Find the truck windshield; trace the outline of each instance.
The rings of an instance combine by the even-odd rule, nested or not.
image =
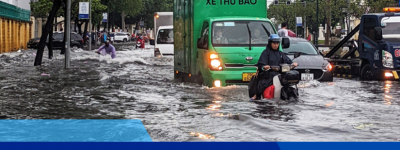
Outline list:
[[[393,39],[391,40],[396,40],[398,43],[400,40],[400,16],[393,16],[391,17],[383,17],[381,22],[383,38],[388,40]]]
[[[212,42],[214,47],[223,46],[249,46],[250,42],[249,37],[249,32],[247,26],[248,25],[250,29],[251,35],[251,46],[265,46],[268,44],[268,40],[269,34],[275,34],[275,31],[270,23],[265,21],[224,21],[222,22],[214,22],[212,27]],[[265,26],[269,33],[266,33],[262,25]]]
[[[172,44],[174,43],[173,30],[174,29],[160,29],[158,33],[157,40],[157,44]]]

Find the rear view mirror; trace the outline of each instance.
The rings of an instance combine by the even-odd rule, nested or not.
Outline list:
[[[289,38],[282,38],[282,47],[283,49],[291,47],[290,46],[290,42]]]
[[[150,41],[149,39],[150,45],[155,45],[155,40],[154,39],[150,39]]]
[[[383,39],[382,34],[382,28],[380,27],[376,27],[374,28],[375,36],[375,40],[382,40]]]
[[[202,49],[203,47],[203,42],[201,38],[198,38],[197,43],[197,48]]]

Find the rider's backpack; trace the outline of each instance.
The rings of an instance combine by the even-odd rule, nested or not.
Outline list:
[[[249,96],[250,98],[257,94],[257,92],[258,80],[257,75],[254,75],[251,79],[248,86],[249,92],[248,90]]]

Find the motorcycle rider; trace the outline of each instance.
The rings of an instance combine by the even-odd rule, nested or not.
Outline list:
[[[281,64],[291,64],[296,67],[297,67],[298,63],[293,63],[292,60],[279,50],[279,47],[281,42],[281,38],[276,34],[272,34],[269,38],[267,47],[262,53],[260,57],[257,65],[259,73],[258,74],[258,80],[257,91],[255,96],[250,99],[253,100],[257,99],[257,100],[261,99],[261,96],[265,90],[266,89],[270,86],[273,85],[273,80],[274,76],[278,75],[280,73],[275,71],[270,70],[272,65],[273,66],[278,66]]]
[[[142,36],[141,35],[137,41],[137,45],[136,48],[140,48],[144,49],[145,47],[145,42]]]
[[[97,51],[94,51],[99,54],[110,54],[112,59],[114,59],[116,56],[116,51],[114,46],[112,45],[111,45],[109,40],[106,40],[105,45],[101,46]]]

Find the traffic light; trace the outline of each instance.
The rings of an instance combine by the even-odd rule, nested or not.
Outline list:
[[[274,0],[274,5],[279,5],[279,0]]]
[[[287,0],[286,4],[289,5],[291,5],[291,1],[289,0]]]

